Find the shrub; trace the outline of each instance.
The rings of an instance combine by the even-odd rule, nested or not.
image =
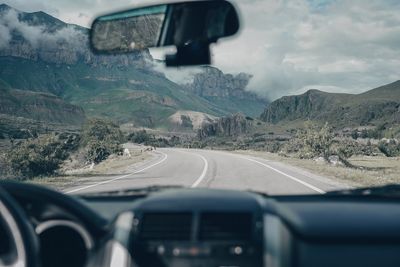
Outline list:
[[[128,140],[135,143],[140,144],[147,144],[155,139],[156,138],[152,135],[147,133],[146,130],[142,130],[132,133],[128,136]]]
[[[96,140],[97,141],[90,141],[86,148],[86,150],[85,157],[88,162],[96,163],[96,164],[106,159],[107,159],[109,155],[110,157],[111,151],[105,142]]]
[[[340,140],[336,141],[334,145],[332,146],[331,151],[332,153],[338,155],[339,157],[347,159],[351,157],[356,154],[359,154],[360,148],[361,145],[355,141],[346,139],[342,139],[344,140]]]
[[[377,155],[379,153],[379,149],[378,149],[377,145],[373,145],[369,140],[365,145],[361,145],[358,150],[357,153],[361,155],[370,156]]]
[[[385,124],[382,124],[373,129],[362,129],[361,132],[358,132],[358,130],[354,130],[351,135],[353,139],[362,138],[366,139],[364,138],[378,139],[383,138],[384,134],[385,130],[386,132],[386,128]]]
[[[353,130],[351,133],[351,137],[355,140],[357,140],[359,136],[358,135],[358,130]]]
[[[170,140],[169,144],[173,146],[177,146],[181,144],[182,142],[180,138],[179,137],[174,135]]]
[[[309,122],[306,122],[305,129],[297,132],[297,139],[301,140],[302,144],[302,148],[300,150],[300,157],[307,158],[317,157],[321,156],[328,160],[330,153],[330,149],[333,142],[335,136],[331,127],[327,123],[321,127],[317,125],[313,124]]]
[[[92,119],[84,126],[82,134],[82,139],[81,143],[85,148],[85,157],[88,162],[93,163],[98,163],[108,158],[112,154],[122,153],[122,148],[121,144],[124,140],[123,135],[118,125],[117,125],[110,121],[98,119]]]
[[[400,156],[400,144],[397,140],[393,139],[387,139],[389,140],[384,139],[386,140],[382,140],[378,143],[378,147],[381,152],[386,156],[389,157],[393,157]]]
[[[28,139],[15,146],[7,155],[8,161],[11,169],[18,175],[20,175],[25,178],[31,178],[37,176],[54,174],[59,167],[63,160],[67,158],[69,153],[64,144],[56,135],[52,134],[47,134],[34,139]]]
[[[8,160],[6,156],[8,155],[4,154],[0,154],[0,179],[8,178],[8,177],[10,173],[10,168]]]
[[[304,141],[296,137],[295,137],[284,143],[283,147],[281,152],[285,154],[299,154],[300,152],[300,151],[304,149]],[[279,139],[278,141],[280,141]]]
[[[116,143],[121,143],[123,140],[123,135],[118,125],[117,125],[110,121],[101,119],[91,119],[84,125],[82,133],[82,144],[86,145],[92,141],[102,141]]]
[[[278,153],[281,149],[282,146],[280,142],[274,141],[269,141],[271,142],[266,142],[265,146],[265,150],[268,152],[273,153]]]

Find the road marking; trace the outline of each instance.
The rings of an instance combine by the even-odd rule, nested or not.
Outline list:
[[[206,175],[208,168],[208,162],[205,157],[199,154],[196,154],[201,157],[204,163],[204,167],[202,172],[198,179],[191,185],[191,188],[195,188],[196,187],[202,182]]]
[[[271,166],[253,159],[244,157],[244,158],[248,160],[259,164],[263,166],[273,170],[293,180],[321,194],[327,193],[325,191],[314,186],[310,184],[292,176],[277,169]]]
[[[65,192],[65,194],[69,194],[77,192],[84,190],[101,185],[106,184],[113,182],[117,180],[123,179],[130,176],[149,169],[158,165],[165,161],[168,157],[168,155],[162,152],[156,152],[163,155],[163,158],[159,161],[153,164],[143,168],[135,171],[131,173],[121,176],[108,180],[97,183],[90,185],[82,187],[68,191]]]

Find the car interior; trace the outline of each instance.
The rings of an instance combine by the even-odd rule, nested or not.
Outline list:
[[[400,216],[398,188],[388,186],[377,189],[352,189],[335,191],[322,194],[288,195],[274,196],[259,192],[171,186],[156,186],[107,192],[67,194],[42,186],[22,182],[0,181],[0,266],[27,267],[109,267],[126,267],[130,266],[147,267],[187,266],[200,267],[345,267],[400,266]],[[128,53],[143,47],[176,46],[176,53],[166,56],[166,65],[179,66],[206,64],[211,62],[209,46],[221,38],[234,35],[239,29],[240,22],[237,7],[226,1],[191,1],[144,7],[100,16],[94,21],[91,33],[91,46],[98,53]],[[141,24],[144,15],[149,17],[153,35],[148,37],[138,30],[132,31],[132,36],[127,36],[130,27]]]
[[[2,243],[1,252],[2,266],[397,266],[400,261],[398,250],[400,237],[398,199],[378,194],[349,194],[345,192],[332,192],[326,195],[268,196],[260,193],[210,189],[165,188],[161,187],[138,189],[122,192],[94,193],[72,197],[41,186],[11,182],[1,182]]]

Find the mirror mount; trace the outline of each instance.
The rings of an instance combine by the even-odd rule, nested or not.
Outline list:
[[[171,54],[166,56],[165,60],[166,66],[176,67],[177,66],[204,65],[211,64],[210,47],[208,43],[193,42],[182,46],[178,46],[176,54]]]

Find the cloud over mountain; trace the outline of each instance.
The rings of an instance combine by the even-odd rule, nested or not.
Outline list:
[[[12,35],[19,35],[26,40],[33,49],[37,49],[44,46],[49,47],[56,47],[60,45],[66,45],[76,47],[82,47],[82,42],[87,42],[87,38],[82,31],[77,29],[75,25],[70,25],[57,29],[51,30],[43,24],[37,25],[33,23],[28,23],[21,19],[22,14],[16,10],[11,8],[2,12],[0,18],[0,45],[2,48],[7,47],[12,39]]]
[[[296,92],[304,92],[308,89],[315,88],[337,90],[349,92],[357,92],[399,79],[400,57],[400,2],[389,0],[354,1],[338,0],[311,1],[303,0],[282,1],[278,0],[265,1],[261,0],[238,1],[244,27],[239,37],[225,42],[221,42],[214,50],[215,61],[219,67],[230,72],[239,72],[244,69],[255,76],[248,87],[269,96],[272,99]]]

